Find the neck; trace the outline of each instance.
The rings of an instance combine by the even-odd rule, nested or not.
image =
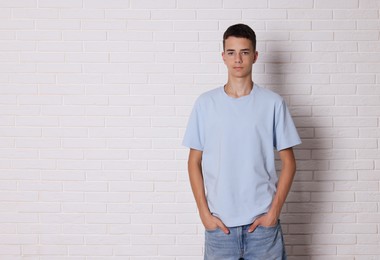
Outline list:
[[[253,87],[253,83],[251,78],[238,78],[231,80],[230,78],[225,86],[225,91],[228,95],[236,98],[239,97],[247,95],[249,95]]]

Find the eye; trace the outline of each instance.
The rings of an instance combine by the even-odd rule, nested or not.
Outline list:
[[[232,56],[233,54],[233,52],[227,52],[227,55]]]
[[[245,55],[249,55],[249,52],[247,51],[243,51],[242,54]]]

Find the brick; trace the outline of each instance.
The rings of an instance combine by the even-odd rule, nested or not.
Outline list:
[[[13,162],[12,168],[25,169],[29,168],[32,169],[53,169],[56,167],[56,163],[54,161],[48,160],[32,160],[26,159],[24,160],[18,160]]]
[[[334,52],[357,52],[358,50],[357,43],[348,41],[347,42],[341,41],[337,42],[313,42],[312,45],[312,50],[317,52],[321,51]],[[351,65],[349,64],[336,64],[339,65]]]
[[[23,247],[23,254],[24,254],[29,258],[33,257],[33,255],[37,255],[42,257],[46,256],[51,257],[60,257],[57,255],[67,255],[68,251],[67,246],[63,245],[26,245],[24,246]]]
[[[280,42],[282,43],[270,42],[266,43],[266,51],[267,49],[268,53],[275,52],[285,52],[289,51],[294,52],[310,52],[312,48],[311,45],[312,47],[311,43],[307,42],[303,42],[299,41],[301,42]]]
[[[109,19],[135,19],[139,20],[140,19],[145,20],[149,20],[151,16],[150,14],[154,11],[139,9],[140,10],[132,9],[106,9],[104,11],[102,10],[99,11],[105,12],[105,18]]]
[[[4,63],[13,63],[18,61],[19,59],[19,55],[16,53],[2,53],[0,56],[0,61]]]
[[[66,31],[62,32],[62,38],[65,42],[66,40],[70,41],[100,41],[104,40],[105,41],[107,37],[106,32],[98,31]]]
[[[49,42],[38,42],[38,50],[44,52],[81,52],[83,51],[81,42],[69,41],[61,42],[51,41]]]
[[[66,74],[59,74],[55,77],[57,77],[57,83],[62,84],[97,84],[101,83],[102,79],[102,75],[98,74],[82,74],[84,73],[78,74],[72,73],[68,75]]]
[[[134,245],[166,245],[175,244],[175,236],[159,235],[137,235],[139,236],[134,236],[131,240],[131,244]]]
[[[3,30],[28,30],[33,29],[33,25],[35,25],[29,21],[23,20],[5,20],[3,19],[1,24],[0,25],[0,29]]]
[[[142,236],[147,234],[151,234],[151,226],[149,225],[127,225],[129,226],[118,224],[114,224],[112,225],[108,225],[110,226],[109,231],[109,233],[114,235],[115,239],[116,239],[120,236],[124,237],[122,236],[125,234],[132,234],[135,236],[129,236],[125,238],[128,239],[128,243],[124,242],[124,244],[130,244],[133,237],[142,237]],[[145,244],[150,244],[148,243],[142,243]],[[118,244],[117,242],[113,244]],[[101,238],[100,236],[99,239]]]
[[[333,41],[334,39],[334,34],[331,32],[290,32],[290,39],[293,40],[298,41],[296,40],[305,41]]]
[[[156,245],[140,245],[128,246],[122,245],[124,246],[114,246],[112,247],[114,254],[114,255],[119,256],[121,255],[130,257],[131,256],[136,256],[153,255],[153,256],[157,255],[157,252],[158,250]]]
[[[354,182],[349,181],[345,182],[335,182],[334,186],[336,191],[345,191],[343,190],[350,191],[374,191],[378,190],[378,183],[374,182],[366,181],[360,181]]]
[[[339,117],[341,118],[334,118],[334,125],[340,127],[369,127],[373,126],[372,127],[377,125],[376,118],[367,117],[353,118],[343,117]]]
[[[120,181],[116,183],[110,183],[109,186],[109,190],[112,192],[132,192],[136,191],[141,192],[151,192],[154,190],[153,185],[153,183],[147,182],[130,182],[132,181],[124,182]]]
[[[334,33],[334,39],[338,41],[342,41],[340,40],[347,41],[364,41],[368,40],[369,41],[378,40],[378,35],[377,35],[375,30],[371,31],[372,30],[367,30],[365,31],[350,31],[344,32],[338,31]]]
[[[312,19],[312,21],[319,20],[319,19],[324,20],[331,19],[333,18],[333,14],[332,10],[311,9],[289,9],[287,10],[286,10],[288,17],[288,19],[303,19],[301,20],[308,19]]]
[[[360,73],[377,73],[379,71],[380,67],[376,64],[357,64],[356,67],[356,71]]]
[[[333,212],[335,213],[313,213],[312,217],[311,218],[311,223],[351,223],[356,222],[356,214],[354,213],[337,213]]]
[[[99,204],[94,203],[66,202],[64,203],[63,204],[62,211],[66,213],[96,213],[107,212],[107,210],[106,205],[98,203]],[[92,190],[86,189],[86,191],[90,191]]]
[[[349,149],[349,148],[353,149],[357,148],[358,149],[370,149],[377,148],[377,140],[375,139],[367,139],[362,138],[358,139],[338,139],[333,141],[334,143],[334,147],[340,149]]]
[[[372,224],[358,224],[356,223],[355,225],[347,224],[334,224],[334,233],[341,234],[360,234],[367,233],[365,234],[377,233],[377,230],[376,225]]]
[[[314,191],[318,192],[329,191],[333,191],[333,183],[321,182],[308,182],[304,181],[302,182],[294,182],[292,185],[292,191],[298,191],[309,192]]]
[[[73,245],[71,246],[70,247],[70,255],[73,256],[94,256],[92,255],[101,256],[109,256],[113,255],[113,247],[109,245]]]
[[[308,245],[306,246],[295,246],[293,249],[294,254],[297,255],[305,255],[305,254],[313,256],[316,255],[336,255],[337,250],[336,247],[337,246],[329,246],[323,245],[325,246],[312,245]]]
[[[195,54],[191,53],[187,53],[175,52],[177,53],[169,54],[159,54],[155,55],[155,59],[157,63],[200,63],[200,55]]]
[[[149,31],[172,31],[173,29],[173,22],[169,21],[163,21],[137,20],[131,20],[127,22],[127,30]]]
[[[368,0],[361,0],[359,3],[359,8],[368,9],[376,8],[380,8],[380,3],[376,1]]]
[[[344,180],[342,181],[349,180],[357,180],[357,175],[356,171],[350,170],[346,170],[344,171],[319,171],[315,172],[315,177],[313,177],[317,180],[323,181],[330,180],[328,181],[337,180]]]
[[[339,84],[346,83],[350,84],[351,83],[362,84],[371,83],[375,83],[376,78],[375,75],[361,75],[343,74],[334,74],[336,75],[331,75],[331,82]]]
[[[355,73],[356,69],[354,64],[312,64],[311,67],[311,71],[314,73],[329,73],[327,74],[334,73]]]
[[[339,246],[338,249],[338,254],[346,254],[361,255],[365,254],[366,255],[372,254],[375,255],[375,256],[380,254],[380,250],[378,246],[374,245],[355,245],[353,246]]]
[[[81,27],[81,21],[79,20],[38,20],[34,23],[36,23],[36,29],[39,30],[79,30]]]
[[[136,215],[139,214],[152,214],[152,205],[148,203],[142,203],[140,204],[136,203],[130,204],[110,203],[107,207],[107,212],[124,213],[133,213],[131,217]],[[146,233],[147,228],[143,228],[143,233]],[[150,227],[148,224],[149,229],[150,231]],[[112,233],[117,233],[116,231]],[[129,227],[124,227],[127,228]]]
[[[327,9],[342,9],[344,6],[344,9],[354,9],[358,8],[359,4],[359,1],[357,0],[352,0],[346,1],[340,0],[332,2],[327,0],[318,0],[315,2],[315,6],[316,8]]]
[[[362,42],[358,42],[358,49],[360,52],[379,52],[380,48],[375,42],[368,41],[364,41]],[[364,53],[362,54],[365,55]],[[370,59],[369,56],[368,58]],[[375,63],[374,65],[376,65]]]
[[[87,171],[86,176],[88,181],[99,181],[118,180],[130,180],[131,178],[130,176],[131,174],[122,170],[109,170],[105,171],[93,170],[91,171]]]
[[[158,251],[160,255],[169,256],[185,255],[188,256],[201,256],[202,254],[202,246],[200,245],[196,246],[192,245],[180,245],[172,246],[160,245]]]
[[[218,23],[214,21],[175,21],[173,27],[174,31],[214,31],[218,29]]]
[[[94,192],[92,193],[86,193],[85,196],[85,202],[104,203],[125,203],[129,201],[129,197],[130,197],[129,193],[123,192]]]
[[[287,204],[288,212],[295,213],[311,213],[332,212],[332,210],[333,208],[331,203],[302,203],[296,202],[298,203],[289,203]]]
[[[351,138],[358,137],[358,129],[350,128],[346,128],[342,127],[342,128],[335,127],[333,128],[321,128],[315,129],[315,137],[322,138]]]
[[[166,64],[160,63],[162,64],[156,63],[158,64],[142,63],[137,63],[129,65],[129,71],[132,73],[172,73],[173,71],[173,67],[174,65],[170,63]]]
[[[134,9],[145,9],[148,5],[149,7],[149,9],[168,9],[175,8],[176,6],[176,1],[174,0],[160,0],[156,1],[148,0],[131,0],[130,6]]]
[[[139,161],[106,161],[102,163],[103,169],[110,170],[146,170],[148,167],[146,162],[141,160]]]
[[[118,224],[116,223],[122,224],[126,224],[130,223],[130,216],[129,214],[117,213],[109,213],[105,214],[101,213],[93,213],[95,214],[87,215],[86,218],[86,223],[93,224]]]
[[[22,41],[10,40],[6,40],[8,41],[4,41],[0,42],[0,50],[3,51],[35,51],[36,49],[36,43],[32,41]]]
[[[69,9],[61,9],[59,10],[60,14],[60,17],[64,19],[101,19],[105,18],[104,14],[104,10],[100,9],[95,9],[75,8],[71,8]]]
[[[81,28],[84,30],[124,30],[126,29],[126,25],[125,21],[113,20],[85,20],[81,22]]]
[[[356,195],[356,201],[361,202],[378,202],[380,194],[377,192],[357,192]]]
[[[380,28],[380,24],[379,21],[375,20],[358,20],[357,23],[357,28],[361,30],[378,30]]]
[[[315,234],[312,238],[313,244],[326,245],[332,245],[330,244],[338,245],[351,245],[356,244],[356,237],[353,235],[330,235],[332,234],[327,235],[319,234]]]
[[[356,116],[357,114],[356,110],[357,111],[355,107],[348,107],[343,106],[339,107],[334,106],[316,106],[312,108],[312,112],[313,116]]]
[[[221,0],[217,0],[203,1],[199,0],[188,2],[190,1],[182,0],[177,0],[177,8],[182,9],[196,9],[194,8],[201,9],[208,9],[212,8],[214,9],[223,7],[223,1]]]
[[[334,19],[353,19],[358,20],[363,19],[367,20],[372,19],[378,19],[378,14],[377,10],[365,9],[351,9],[353,10],[347,9],[334,9],[333,12]]]
[[[314,95],[313,96],[309,95],[298,95],[296,96],[291,96],[291,98],[290,103],[295,106],[304,105],[322,106],[322,110],[326,106],[334,105],[334,101],[335,101],[333,96],[330,97]],[[331,114],[324,114],[325,116],[329,116]]]
[[[313,1],[308,0],[308,1],[293,0],[284,2],[285,1],[275,0],[270,0],[269,3],[269,7],[274,8],[287,8],[291,9],[304,8],[313,8]]]
[[[267,21],[266,26],[267,24],[267,29],[271,31],[276,30],[282,30],[301,31],[306,31],[311,30],[311,22],[309,21]]]
[[[110,0],[106,2],[101,0],[83,0],[83,7],[88,8],[114,8],[118,9],[125,8],[129,8],[130,4],[130,1],[128,0]]]
[[[312,192],[311,195],[311,201],[321,202],[325,201],[329,201],[333,202],[340,201],[348,202],[356,200],[355,199],[355,197],[353,193],[349,192],[339,192],[336,191],[332,192]]]
[[[363,244],[367,245],[372,244],[378,244],[380,238],[379,235],[373,234],[358,234],[357,237],[358,244]]]
[[[18,202],[30,202],[37,201],[37,194],[34,192],[22,192],[10,191],[8,192],[2,192],[0,201],[1,200],[2,202],[10,200]]]
[[[299,52],[295,52],[297,53],[292,53],[291,60],[292,62],[297,63],[317,63],[328,64],[332,63],[335,64],[337,59],[336,54],[336,53],[327,52],[321,53],[316,53],[318,52],[312,53],[307,53],[307,54]]]
[[[355,159],[355,151],[350,150],[334,149],[326,149],[324,150],[313,150],[312,153],[312,158],[318,160],[326,160],[330,159],[334,160],[349,159]]]
[[[86,225],[78,224],[64,224],[62,230],[64,234],[106,234],[107,229],[106,225],[102,224],[90,224],[92,225],[84,224]]]
[[[5,18],[10,19],[12,15],[12,10],[11,8],[7,8],[3,7],[5,8],[1,8],[0,13],[0,18]]]
[[[372,202],[338,202],[334,203],[334,212],[358,213],[376,212],[377,210],[377,204]]]
[[[266,20],[268,19],[272,20],[277,19],[286,19],[286,10],[276,9],[251,9],[257,7],[250,7],[252,8],[242,10],[242,17],[245,21],[245,19],[250,19],[253,17],[256,19],[262,19]],[[205,10],[205,14],[207,14]]]
[[[93,235],[89,236],[85,238],[85,241],[87,245],[125,245],[130,244],[131,238],[131,236],[130,235],[126,235],[120,234],[121,235],[113,236]]]
[[[175,216],[170,214],[140,214],[136,215],[132,215],[131,218],[131,223],[136,224],[143,224],[147,223],[154,224],[174,224],[176,223]]]

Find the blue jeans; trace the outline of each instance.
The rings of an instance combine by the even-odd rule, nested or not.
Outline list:
[[[277,225],[272,227],[267,227],[259,226],[251,233],[248,232],[249,225],[235,227],[229,228],[230,232],[228,235],[219,229],[213,230],[205,230],[205,251],[204,260],[237,260],[241,259],[248,260],[286,260],[286,256],[282,232],[280,222],[278,221]]]

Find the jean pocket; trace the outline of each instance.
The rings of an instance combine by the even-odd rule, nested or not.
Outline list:
[[[219,230],[218,226],[217,228],[213,229],[206,229],[205,227],[205,231],[208,232],[215,232]]]
[[[264,229],[276,229],[279,225],[280,222],[278,220],[277,223],[275,225],[271,226],[260,226],[262,225],[256,226]]]

